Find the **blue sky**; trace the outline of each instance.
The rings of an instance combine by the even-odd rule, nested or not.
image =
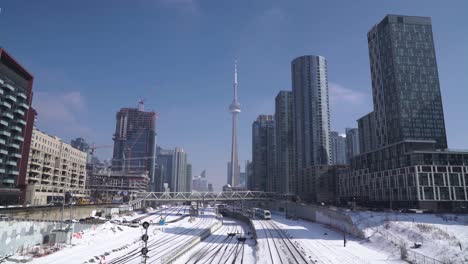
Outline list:
[[[345,127],[356,127],[355,120],[372,109],[370,73],[366,35],[367,31],[387,14],[432,16],[433,27],[449,144],[449,148],[468,149],[467,133],[468,129],[468,30],[466,18],[468,14],[468,1],[409,1],[403,0],[383,1],[307,1],[303,0],[287,1],[263,0],[230,1],[212,0],[171,0],[43,1],[1,0],[0,5],[0,44],[35,76],[33,105],[38,109],[37,125],[40,129],[68,140],[81,135],[97,145],[110,145],[115,127],[115,113],[122,107],[135,107],[139,98],[144,98],[146,109],[158,111],[158,144],[164,147],[181,146],[187,151],[196,176],[206,167],[208,177],[218,189],[226,180],[226,164],[229,158],[231,117],[227,109],[231,101],[233,76],[233,60],[239,61],[239,97],[243,109],[239,117],[239,157],[242,161],[251,158],[251,125],[258,114],[273,114],[275,96],[279,90],[290,90],[290,63],[293,58],[307,54],[321,55],[327,57],[331,99],[331,125],[333,130],[344,131]],[[97,150],[97,155],[106,158],[111,156],[111,149]]]

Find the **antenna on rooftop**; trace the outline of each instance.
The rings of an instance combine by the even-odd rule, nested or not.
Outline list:
[[[146,101],[142,98],[140,98],[140,100],[138,102],[138,110],[140,111],[144,111],[144,101]]]

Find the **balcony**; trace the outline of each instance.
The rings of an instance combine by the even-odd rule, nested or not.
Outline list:
[[[7,155],[8,155],[8,151],[3,149],[0,149],[0,154]]]
[[[19,149],[20,147],[20,145],[18,144],[11,143],[7,146],[10,148]]]
[[[4,121],[5,120],[0,120],[0,125],[2,125],[6,127],[10,126],[9,125],[8,122]]]
[[[15,121],[17,122],[15,123],[18,123],[22,125],[26,125],[26,122],[24,121],[25,120],[19,119]]]
[[[12,85],[8,84],[4,84],[3,88],[4,87],[8,89],[13,92],[15,91],[15,89]]]
[[[23,137],[17,135],[12,138],[17,141],[22,142],[24,141]]]
[[[14,110],[14,113],[18,114],[22,116],[24,116],[25,112],[22,110],[18,108]]]
[[[22,129],[18,126],[14,125],[16,126],[12,126],[11,129],[14,130],[15,130],[21,133],[22,131]]]
[[[11,136],[11,133],[4,130],[0,130],[0,135],[3,135],[9,137]]]
[[[15,170],[7,170],[7,172],[5,173],[14,175],[18,176],[19,174],[19,172]]]
[[[5,98],[11,101],[16,103],[17,101],[17,99],[15,97],[11,95],[7,95],[6,97],[5,95]]]
[[[5,184],[14,184],[14,179],[2,179],[2,182]]]
[[[13,153],[12,156],[16,158],[21,158],[22,157],[21,154],[17,153]]]
[[[0,89],[0,94],[3,95],[4,93],[3,89]]]
[[[0,79],[0,85],[3,85],[4,84],[4,80]]]
[[[31,168],[30,171],[39,175],[43,172],[39,169],[41,168]]]
[[[0,138],[0,143],[1,145],[5,145],[6,143],[6,141],[5,140]]]
[[[13,119],[14,117],[12,114],[5,112],[1,115],[10,119]]]
[[[18,97],[20,97],[25,100],[27,100],[27,97],[24,93],[20,92],[16,95],[18,95]]]
[[[28,105],[24,103],[22,103],[18,104],[18,105],[25,109],[29,109],[29,105]]]
[[[0,168],[0,173],[5,173],[5,170],[2,168]]]
[[[15,166],[17,166],[17,162],[15,161],[10,160],[6,162],[6,165]]]
[[[9,109],[11,109],[11,104],[8,103],[4,101],[2,101],[1,103],[0,101],[0,106],[3,106]]]

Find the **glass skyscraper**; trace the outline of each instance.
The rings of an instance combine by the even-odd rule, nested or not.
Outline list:
[[[252,159],[253,169],[252,176],[249,180],[249,189],[255,191],[269,191],[271,192],[275,190],[276,157],[275,150],[275,122],[272,115],[259,115],[257,119],[252,126]]]
[[[430,17],[401,16],[397,15],[387,15],[383,20],[372,28],[368,33],[368,41],[375,117],[376,135],[376,147],[381,147],[406,140],[435,140],[437,148],[443,149],[447,148],[447,142],[435,51],[433,37],[431,21]]]
[[[276,147],[277,171],[275,181],[276,189],[275,191],[279,193],[286,193],[295,192],[297,188],[295,185],[297,184],[291,176],[293,173],[293,159],[294,155],[293,138],[292,117],[293,119],[292,108],[292,91],[280,91],[275,99],[275,111]]]
[[[311,166],[320,165],[331,165],[331,150],[329,134],[330,130],[329,103],[327,69],[327,62],[325,58],[321,56],[308,55],[296,58],[291,62],[292,80],[293,104],[293,119],[294,143],[296,151],[295,161],[298,169],[306,168]]]

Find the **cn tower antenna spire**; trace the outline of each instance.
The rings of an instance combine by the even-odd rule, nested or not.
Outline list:
[[[237,64],[237,60],[235,60],[234,71],[234,99],[236,102],[238,98],[237,94],[238,84],[238,79]]]
[[[229,109],[232,114],[232,136],[231,155],[231,159],[230,164],[231,164],[228,177],[228,183],[233,187],[239,186],[239,180],[240,172],[238,158],[238,144],[237,140],[238,120],[238,115],[241,111],[240,104],[238,101],[238,80],[237,59],[234,64],[234,84],[233,88],[234,92],[233,100],[230,106],[229,105]]]

